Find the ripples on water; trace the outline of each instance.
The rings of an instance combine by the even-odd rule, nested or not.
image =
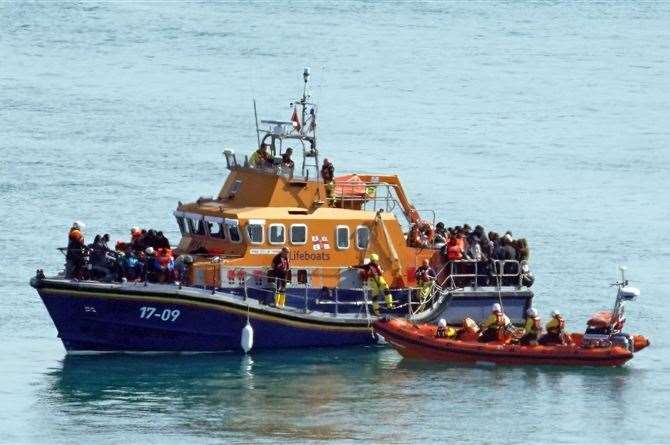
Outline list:
[[[670,115],[667,109],[670,87],[670,9],[667,3],[286,3],[199,3],[5,4],[0,19],[0,92],[0,213],[6,228],[0,232],[2,283],[0,303],[0,442],[147,442],[256,441],[317,442],[322,440],[392,442],[669,442],[668,428],[659,420],[667,408],[670,379],[666,327],[670,221]],[[589,313],[610,303],[617,264],[626,264],[643,297],[628,308],[630,330],[651,335],[653,345],[622,370],[467,368],[404,362],[389,348],[325,350],[218,356],[65,357],[49,317],[27,281],[37,267],[55,271],[64,261],[54,248],[63,243],[68,225],[75,219],[85,220],[91,235],[102,231],[122,239],[131,225],[163,227],[174,241],[178,232],[170,214],[177,202],[216,193],[223,179],[223,148],[251,152],[254,144],[251,99],[256,96],[263,118],[289,118],[289,99],[300,90],[302,66],[312,66],[315,97],[320,104],[321,151],[336,162],[337,172],[368,171],[399,173],[418,207],[435,208],[448,225],[481,223],[493,231],[511,229],[531,242],[537,304],[545,317],[554,306],[566,313],[573,329],[580,329]]]

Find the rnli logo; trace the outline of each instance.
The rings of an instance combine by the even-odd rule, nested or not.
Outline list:
[[[314,235],[313,237],[312,235],[313,251],[329,250],[331,248],[330,247],[327,236],[322,236]]]

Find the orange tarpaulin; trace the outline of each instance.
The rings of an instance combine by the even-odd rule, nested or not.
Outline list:
[[[340,176],[334,178],[335,186],[335,195],[339,197],[363,197],[367,195],[366,185],[364,181],[359,178],[356,174]]]

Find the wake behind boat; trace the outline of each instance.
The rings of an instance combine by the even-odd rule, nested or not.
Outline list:
[[[40,270],[31,281],[47,307],[67,351],[217,351],[368,344],[378,341],[371,324],[381,315],[414,316],[428,321],[446,317],[451,321],[467,316],[478,320],[486,316],[486,309],[494,302],[503,301],[510,317],[519,322],[533,299],[526,243],[485,231],[482,226],[446,228],[431,211],[420,213],[407,197],[398,176],[385,174],[352,174],[335,177],[333,163],[322,158],[317,143],[317,109],[308,92],[309,70],[305,70],[303,96],[291,104],[293,115],[289,121],[269,120],[257,121],[257,148],[251,156],[241,156],[228,149],[224,153],[229,174],[218,195],[179,205],[174,213],[182,238],[176,247],[151,231],[134,230],[131,242],[119,242],[115,250],[108,249],[104,239],[88,246],[84,242],[83,224],[72,225],[65,272],[48,277]]]

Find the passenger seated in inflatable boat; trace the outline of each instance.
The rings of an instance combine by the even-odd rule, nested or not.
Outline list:
[[[524,325],[523,332],[523,336],[519,339],[519,343],[523,345],[528,345],[533,346],[538,345],[538,340],[541,334],[542,330],[541,318],[539,316],[537,312],[534,308],[530,308],[527,312],[527,317]]]
[[[573,343],[570,335],[565,332],[565,321],[558,310],[553,310],[551,314],[552,318],[546,325],[546,329],[547,333],[540,337],[539,342],[542,345],[568,345]]]
[[[491,315],[481,324],[482,332],[478,340],[481,342],[488,342],[500,340],[505,332],[511,324],[511,320],[504,313],[500,304],[496,303],[492,305]]]

